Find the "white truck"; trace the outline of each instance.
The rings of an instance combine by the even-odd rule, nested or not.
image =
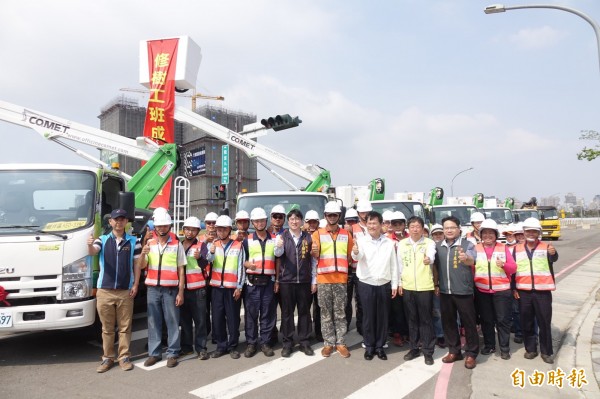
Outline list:
[[[21,126],[33,129],[45,138],[69,148],[97,165],[88,167],[53,164],[0,164],[0,285],[6,290],[11,307],[0,307],[0,332],[10,332],[76,328],[91,325],[95,320],[95,282],[99,272],[97,256],[88,256],[87,239],[92,234],[97,237],[106,225],[104,217],[114,209],[126,206],[133,213],[134,204],[143,209],[148,206],[176,167],[177,153],[175,145],[169,144],[161,147],[142,138],[135,140],[4,102],[0,102],[0,119]],[[148,161],[132,178],[121,173],[91,156],[64,143],[63,138]],[[133,226],[139,226],[151,215],[150,211],[140,210],[133,221]]]

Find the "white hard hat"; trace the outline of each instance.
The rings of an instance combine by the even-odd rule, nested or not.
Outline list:
[[[154,209],[153,214],[153,219],[155,218],[159,215],[161,215],[168,212],[165,208],[161,207],[157,207],[159,208]]]
[[[392,221],[397,220],[406,220],[406,218],[404,214],[400,211],[394,211],[392,214],[391,219]]]
[[[313,220],[320,220],[319,216],[317,212],[313,210],[308,210],[305,216],[305,221],[307,222]]]
[[[485,229],[490,229],[495,231],[497,237],[499,236],[499,232],[498,228],[497,223],[495,220],[491,219],[487,219],[483,220],[481,225],[480,227],[480,231],[482,231]]]
[[[506,233],[510,234],[514,234],[516,228],[516,224],[512,223],[509,223],[504,230],[505,235]]]
[[[383,222],[391,222],[393,214],[393,212],[388,210],[387,210],[383,212],[382,215]]]
[[[267,217],[266,213],[263,208],[254,208],[251,212],[250,216],[250,220],[254,220],[267,219]]]
[[[483,213],[479,212],[476,212],[472,214],[471,213],[470,220],[471,223],[476,222],[482,222],[485,220],[485,216]]]
[[[522,226],[524,231],[529,230],[536,230],[540,231],[542,230],[540,222],[538,219],[531,217],[527,219],[523,222],[523,226]]]
[[[250,217],[247,211],[243,210],[241,210],[237,212],[235,218],[237,220],[249,220],[250,218]]]
[[[201,229],[201,222],[197,217],[191,216],[193,217],[188,217],[184,222],[183,227],[189,227]]]
[[[325,219],[321,219],[319,222],[319,228],[323,228],[326,227],[327,223],[327,222]]]
[[[272,209],[270,213],[273,214],[286,214],[285,209],[282,205],[275,205]]]
[[[208,221],[212,222],[216,222],[218,217],[218,215],[217,214],[213,212],[209,212],[205,217],[205,222],[209,222]]]
[[[171,225],[172,224],[172,220],[170,216],[167,212],[163,212],[156,215],[154,219],[154,225],[157,226]]]
[[[521,222],[514,224],[514,228],[513,233],[516,234],[522,234],[524,232],[523,227],[523,223]]]
[[[341,213],[341,209],[339,204],[335,201],[329,201],[325,206],[324,212],[325,214],[330,213]]]
[[[432,234],[439,231],[439,232],[443,232],[443,226],[440,224],[435,224],[431,226],[431,234]]]
[[[345,219],[358,219],[358,215],[357,211],[353,208],[350,208],[346,210]]]
[[[372,206],[370,202],[366,200],[359,200],[356,205],[356,208],[357,212],[369,212],[373,210]]]
[[[219,215],[216,221],[216,226],[219,227],[232,227],[232,221],[230,217],[226,215],[221,215],[220,217]]]

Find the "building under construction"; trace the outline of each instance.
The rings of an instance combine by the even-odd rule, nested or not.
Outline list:
[[[223,208],[234,208],[231,199],[235,199],[238,193],[257,191],[257,164],[255,159],[248,158],[243,152],[235,148],[229,148],[230,179],[227,188],[227,200],[217,199],[215,186],[221,185],[221,160],[223,143],[195,127],[175,121],[174,137],[181,153],[181,163],[172,177],[184,176],[190,180],[190,215],[202,218],[210,211],[219,213]],[[122,95],[109,102],[100,112],[100,129],[135,139],[143,135],[146,108],[139,105],[138,100]],[[195,109],[197,113],[235,132],[241,132],[244,125],[256,122],[256,115],[214,106],[206,104]],[[118,155],[118,159],[122,171],[131,175],[135,174],[141,165],[141,161]],[[107,154],[102,155],[107,160]],[[111,157],[117,157],[115,153]]]

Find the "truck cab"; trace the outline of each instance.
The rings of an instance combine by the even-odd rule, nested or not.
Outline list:
[[[88,256],[87,238],[91,235],[98,236],[102,230],[103,216],[118,206],[119,192],[125,190],[125,182],[119,175],[108,170],[89,167],[46,164],[13,164],[0,166],[0,230],[0,284],[7,291],[10,307],[0,308],[0,332],[8,332],[76,328],[91,325],[95,318],[94,286],[98,273],[98,258]]]
[[[559,240],[561,233],[560,221],[558,212],[556,207],[550,206],[538,206],[537,209],[540,215],[540,221],[542,228],[542,239]]]
[[[440,205],[438,206],[433,206],[430,213],[431,217],[431,223],[442,223],[442,219],[449,216],[455,216],[460,220],[461,226],[461,233],[463,236],[472,230],[470,219],[472,213],[479,212],[479,209],[472,205]]]
[[[485,215],[486,219],[491,219],[496,221],[500,235],[499,234],[498,240],[501,242],[506,242],[506,238],[504,232],[509,224],[513,223],[514,219],[513,214],[511,209],[503,207],[497,207],[493,208],[484,208],[480,210]]]
[[[371,203],[373,210],[382,213],[385,211],[392,211],[390,212],[399,211],[405,215],[407,222],[410,217],[415,216],[422,217],[427,224],[428,222],[424,206],[421,202],[415,201],[382,200],[378,200],[376,201],[371,201]]]
[[[307,211],[312,210],[316,211],[322,219],[324,215],[325,204],[329,201],[327,194],[316,192],[292,191],[276,191],[274,192],[268,192],[239,194],[237,202],[237,211],[244,210],[250,214],[253,209],[258,207],[263,208],[269,217],[272,208],[276,205],[282,205],[287,213],[292,209],[299,209],[305,216]],[[287,218],[284,224],[284,228],[287,228]],[[270,225],[270,220],[268,220],[266,225]]]

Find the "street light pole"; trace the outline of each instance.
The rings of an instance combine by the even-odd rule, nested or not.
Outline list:
[[[555,9],[568,12],[576,15],[580,17],[589,23],[592,27],[595,33],[596,38],[597,42],[597,47],[599,59],[599,68],[600,66],[600,26],[591,18],[587,15],[575,9],[567,7],[555,5],[546,4],[524,5],[509,6],[505,6],[501,4],[497,4],[488,6],[484,10],[484,14],[491,14],[504,12],[509,10],[522,9],[533,9],[537,8],[548,9]]]
[[[451,195],[453,198],[453,185],[455,178],[459,175],[463,173],[471,170],[475,168],[474,167],[470,167],[470,168],[463,170],[459,172],[452,178],[451,185]]]

